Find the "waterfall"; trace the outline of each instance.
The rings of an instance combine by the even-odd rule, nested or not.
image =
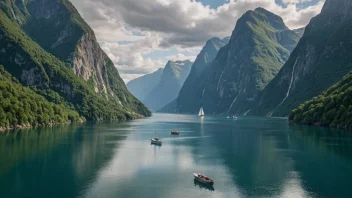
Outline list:
[[[204,87],[201,98],[203,98],[205,91],[206,87]]]
[[[294,81],[294,74],[295,68],[297,64],[298,60],[301,57],[297,57],[297,58],[294,64],[291,75],[291,79],[290,83],[286,96],[279,105],[277,105],[275,109],[271,112],[270,116],[270,118],[272,114],[273,115],[276,110],[283,104],[288,97],[290,93],[292,86],[292,85]]]
[[[233,101],[231,105],[226,114],[227,115],[236,101],[238,97],[238,95]]]
[[[221,80],[223,75],[226,68],[227,67],[225,67],[222,72],[219,79],[217,87],[217,91],[218,91]]]

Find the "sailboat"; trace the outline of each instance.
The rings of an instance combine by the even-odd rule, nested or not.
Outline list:
[[[204,117],[204,111],[202,107],[201,106],[198,116],[200,117]]]
[[[162,146],[160,145],[162,145],[162,141],[159,139],[161,138],[159,138],[155,136],[153,136],[155,137],[151,139],[151,144],[158,145]],[[154,134],[156,134],[156,132],[154,129]]]

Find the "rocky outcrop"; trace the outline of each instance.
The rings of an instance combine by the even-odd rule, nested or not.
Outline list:
[[[109,91],[105,83],[103,71],[103,67],[106,65],[105,60],[106,56],[104,52],[99,48],[94,40],[91,40],[88,34],[87,34],[82,37],[78,43],[76,50],[73,54],[73,61],[72,59],[73,70],[76,75],[82,77],[86,81],[92,80],[94,88],[96,93],[102,92],[108,98],[111,94],[107,93]]]
[[[320,14],[312,19],[306,28],[304,35],[286,63],[277,75],[263,91],[257,100],[255,107],[251,108],[251,115],[287,116],[294,109],[306,101],[311,99],[340,80],[347,74],[352,71],[352,60],[350,53],[352,46],[350,39],[352,32],[352,26],[350,22],[352,18],[352,2],[347,0],[327,0]]]

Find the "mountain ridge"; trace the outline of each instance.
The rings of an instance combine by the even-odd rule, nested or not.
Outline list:
[[[161,77],[160,81],[156,87],[152,90],[146,98],[145,101],[146,106],[153,111],[157,111],[176,98],[182,86],[189,74],[192,66],[192,62],[188,60],[184,61],[168,61],[168,62],[163,70],[163,73]]]
[[[292,49],[300,38],[293,31],[289,30],[280,17],[262,8],[258,8],[253,11],[248,11],[238,20],[235,28],[231,36],[230,42],[219,51],[211,67],[211,73],[214,73],[208,79],[201,98],[201,104],[206,112],[218,114],[228,114],[246,112],[253,102],[258,93],[264,88],[277,73],[288,58]]]
[[[159,70],[152,72],[154,73],[147,74],[138,78],[134,79],[127,83],[127,87],[130,92],[136,97],[143,102],[145,101],[145,99],[148,95],[157,85],[160,82],[163,71],[163,69],[161,68],[157,69]]]
[[[199,104],[199,99],[205,83],[208,77],[209,73],[207,70],[211,64],[214,60],[219,50],[229,42],[230,37],[226,37],[222,39],[215,37],[207,41],[205,45],[197,56],[196,60],[192,66],[190,73],[180,91],[178,96],[176,100],[165,106],[159,111],[173,113],[177,112],[186,113],[194,113],[199,110],[200,102]]]
[[[74,72],[75,63],[70,59],[64,60],[59,56],[54,56],[55,52],[50,50],[52,53],[47,52],[44,48],[43,42],[38,42],[40,34],[33,38],[29,36],[28,24],[32,24],[32,29],[40,28],[33,21],[36,14],[43,15],[40,11],[45,10],[45,6],[49,6],[47,12],[51,14],[39,19],[41,20],[49,19],[54,16],[66,16],[67,12],[73,12],[76,17],[80,16],[71,3],[65,0],[60,1],[56,0],[51,1],[47,0],[25,1],[2,0],[0,3],[0,24],[1,28],[0,32],[1,36],[0,48],[2,49],[0,53],[1,58],[0,62],[11,75],[19,80],[23,86],[29,86],[38,94],[43,96],[49,101],[62,104],[72,107],[88,120],[130,119],[142,116],[149,116],[150,112],[145,106],[129,93],[112,62],[100,48],[92,34],[95,32],[90,32],[85,35],[81,34],[82,38],[92,38],[88,43],[93,48],[87,47],[84,48],[89,56],[97,61],[81,63],[81,66],[88,70],[93,67],[97,69],[91,70],[91,74],[88,79],[81,75]],[[75,49],[69,53],[78,59],[83,60],[83,55],[76,52],[79,48],[79,40],[76,39],[77,42],[69,43],[70,49]],[[68,20],[56,21],[56,24],[63,23],[70,27],[72,26],[71,20],[77,20],[69,16]],[[50,12],[49,8],[56,7],[52,5],[58,5],[65,12],[54,12]],[[97,91],[99,87],[103,88],[105,85],[107,92],[101,92]],[[34,7],[38,2],[42,7]],[[71,10],[67,10],[66,6],[72,6]],[[49,32],[50,24],[46,24]],[[99,53],[94,53],[94,50],[99,51]],[[103,66],[98,63],[104,62]],[[43,37],[47,36],[42,34]]]
[[[352,10],[352,5],[350,1],[335,1],[327,0],[320,14],[313,18],[305,29],[304,35],[291,55],[289,60],[285,64],[278,74],[263,91],[257,100],[256,105],[251,110],[251,115],[288,116],[290,111],[296,108],[301,104],[319,94],[340,80],[352,70],[352,61],[348,53],[352,47],[348,39],[351,33],[348,29],[351,26],[349,22],[352,16],[348,10]]]

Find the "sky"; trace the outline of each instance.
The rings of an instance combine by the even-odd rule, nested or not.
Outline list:
[[[309,23],[310,19],[320,13],[325,0],[71,0],[82,16],[94,30],[97,38],[102,48],[112,60],[126,83],[133,79],[154,71],[165,66],[168,60],[189,60],[194,61],[197,55],[208,39],[215,37],[223,38],[229,36],[235,27],[237,21],[247,10],[253,10],[258,7],[262,7],[282,17],[287,26],[291,29],[300,28],[305,26]]]

